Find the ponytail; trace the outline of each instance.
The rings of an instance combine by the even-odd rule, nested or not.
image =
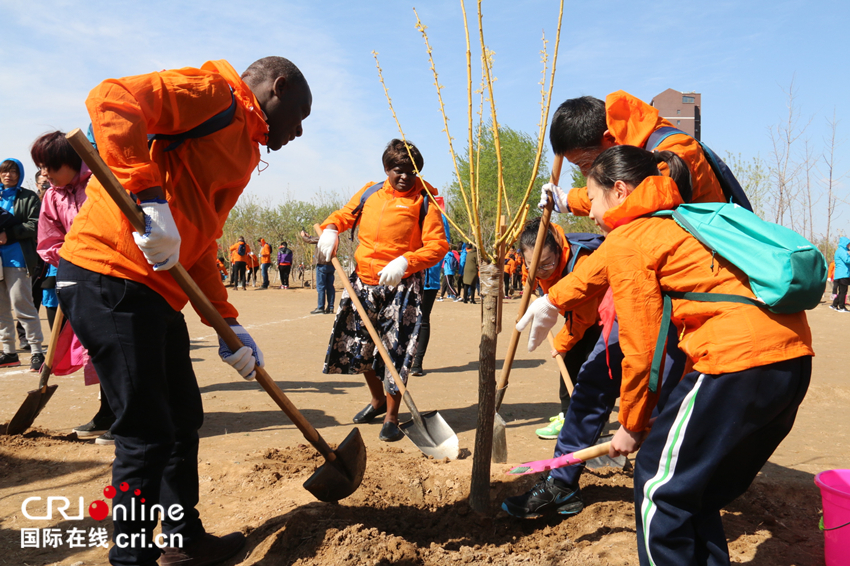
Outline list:
[[[626,145],[612,146],[600,154],[594,162],[587,176],[606,191],[612,189],[616,181],[623,181],[633,186],[637,186],[645,179],[650,176],[660,176],[658,164],[662,162],[666,163],[671,177],[676,184],[684,202],[690,202],[692,195],[690,172],[684,161],[674,153],[669,151],[651,152],[638,147]]]
[[[682,159],[672,151],[657,151],[653,152],[657,163],[666,163],[669,171],[670,178],[673,179],[677,186],[680,194],[684,202],[690,202],[692,198],[692,190],[690,170]]]

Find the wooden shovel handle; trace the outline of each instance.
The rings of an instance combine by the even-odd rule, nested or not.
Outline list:
[[[604,443],[586,448],[572,453],[575,458],[584,462],[599,457],[606,455],[609,453],[611,442],[609,441]]]
[[[524,315],[528,307],[535,284],[535,277],[550,221],[551,216],[554,205],[553,199],[550,197],[543,211],[531,262],[528,271],[528,277],[523,292],[517,317],[517,322]],[[514,325],[511,337],[497,385],[495,410],[498,412],[502,402],[508,382],[512,365],[521,334]],[[556,154],[550,177],[550,183],[557,184],[560,176],[564,156]]]
[[[66,136],[69,141],[137,232],[144,233],[145,229],[144,213],[126,191],[80,129],[75,129]],[[177,263],[169,272],[186,294],[192,304],[210,324],[233,352],[244,346],[235,333],[181,264]],[[329,461],[334,461],[337,457],[318,432],[303,416],[274,382],[264,368],[256,366],[256,380],[297,427],[308,441]]]
[[[359,315],[370,336],[378,349],[380,355],[391,374],[401,395],[405,397],[406,389],[380,337],[368,316],[350,282],[347,274],[335,254],[331,259],[335,268]],[[322,236],[322,230],[319,224],[314,224],[314,229],[318,236]]]
[[[570,396],[573,394],[574,387],[568,371],[566,367],[564,358],[562,352],[557,352],[555,359],[560,371],[561,376]],[[550,345],[554,351],[555,349],[555,339],[551,330],[550,330],[547,337]]]
[[[64,320],[64,314],[60,306],[57,305],[47,353],[46,357],[41,369],[39,387],[42,393],[46,393],[48,381],[51,374],[52,374],[59,336],[60,336]]]

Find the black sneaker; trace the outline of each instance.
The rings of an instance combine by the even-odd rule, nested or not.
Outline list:
[[[325,312],[326,311],[322,308],[318,307],[317,308],[310,312],[309,314],[324,314]]]
[[[41,368],[45,361],[45,357],[43,353],[36,353],[31,355],[31,361],[29,371],[34,372],[40,372]]]
[[[326,308],[324,312],[326,314],[334,314],[334,310],[333,306],[329,306],[331,307]]]
[[[108,433],[111,426],[114,422],[114,419],[110,420],[104,420],[100,419],[96,416],[93,420],[83,425],[76,427],[72,430],[78,438],[87,438],[95,436],[100,436]]]
[[[0,356],[0,367],[13,367],[22,365],[21,364],[17,353],[2,353]]]
[[[580,495],[580,489],[560,486],[551,476],[548,476],[523,495],[506,498],[500,507],[514,517],[525,519],[535,519],[546,516],[563,515],[576,515],[583,509],[583,502]]]
[[[410,375],[415,376],[423,376],[425,373],[422,367],[420,366],[413,366],[410,371]]]
[[[95,440],[95,444],[100,445],[115,445],[115,440],[111,432],[112,431],[107,430],[106,432],[101,435]]]

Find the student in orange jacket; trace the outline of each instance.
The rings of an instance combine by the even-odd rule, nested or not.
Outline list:
[[[651,152],[623,145],[609,149],[599,156],[588,173],[590,215],[607,235],[606,241],[586,262],[534,303],[516,328],[533,325],[529,346],[532,350],[561,309],[575,308],[610,284],[620,322],[620,341],[624,356],[619,419],[621,426],[612,440],[610,455],[630,454],[640,448],[635,467],[635,498],[640,564],[729,564],[729,558],[719,510],[743,494],[782,439],[790,432],[811,377],[811,335],[805,313],[777,314],[756,306],[729,302],[702,302],[672,299],[672,321],[681,335],[680,345],[694,368],[679,381],[653,391],[650,387],[650,368],[661,323],[662,291],[724,293],[754,297],[744,272],[711,252],[671,219],[646,217],[655,211],[672,209],[683,201],[679,192],[687,192],[688,172],[685,163],[672,152]],[[673,178],[661,177],[656,164],[665,161]]]
[[[263,357],[251,337],[237,322],[238,311],[230,304],[214,259],[224,223],[260,160],[260,144],[276,151],[302,133],[301,121],[309,115],[312,99],[306,80],[289,60],[270,56],[255,62],[240,76],[227,61],[206,62],[200,69],[185,68],[105,81],[93,89],[86,102],[99,152],[122,185],[140,200],[148,228],[143,235],[137,234],[94,176],[87,187],[88,196],[62,246],[56,287],[60,305],[92,360],[117,419],[111,430],[115,438],[112,485],[129,485],[129,490],[119,489],[112,503],[130,508],[139,490],[148,510],[155,505],[179,510],[162,519],[162,532],[171,540],[183,540],[181,549],[115,545],[109,551],[111,564],[132,565],[215,564],[235,554],[245,541],[239,532],[219,538],[206,533],[198,514],[198,431],[203,421],[202,401],[189,353],[189,334],[181,311],[188,299],[175,280],[163,271],[181,263],[245,345],[234,353],[220,342],[219,356],[249,380]],[[157,517],[132,520],[117,514],[113,519],[115,542],[133,541],[156,528]],[[190,136],[174,139],[216,116],[224,117],[216,130],[198,139]],[[147,134],[159,135],[149,148]]]
[[[359,245],[355,251],[356,271],[351,277],[352,284],[386,346],[401,379],[406,383],[416,351],[421,315],[422,271],[435,265],[446,255],[449,248],[444,229],[440,207],[430,205],[420,224],[420,213],[427,197],[425,190],[436,196],[437,190],[420,179],[415,172],[422,170],[424,161],[418,149],[411,143],[395,139],[389,143],[381,158],[387,178],[376,192],[365,200],[359,220]],[[396,385],[365,328],[359,323],[349,295],[344,291],[337,313],[323,371],[327,374],[364,374],[373,399],[354,418],[354,423],[365,423],[386,412],[379,438],[384,441],[395,441],[404,437],[398,426],[398,414],[401,398]],[[322,224],[323,231],[317,245],[318,259],[328,260],[336,250],[339,232],[355,228],[358,218],[355,212],[361,202],[361,195],[376,184],[370,182],[354,195],[347,205],[330,215]]]
[[[598,307],[601,295],[574,309],[570,312],[564,311],[560,314],[565,317],[565,323],[555,337],[553,356],[559,354],[563,356],[570,378],[574,385],[578,378],[580,369],[592,351],[600,335]],[[541,254],[534,289],[539,285],[545,293],[564,276],[572,257],[571,247],[562,228],[555,224],[550,224]],[[558,378],[561,412],[551,419],[548,426],[535,430],[535,434],[544,439],[557,439],[562,428],[571,400],[569,392],[559,372]],[[531,261],[540,224],[540,218],[527,222],[519,239],[520,248],[527,262]],[[585,261],[590,254],[588,250],[581,250],[575,262],[574,269]]]
[[[240,236],[235,244],[230,246],[231,256],[231,260],[234,267],[234,271],[233,282],[234,290],[237,290],[241,281],[243,291],[247,289],[248,268],[251,261],[249,256],[251,249],[243,236]]]
[[[264,238],[260,238],[258,242],[260,245],[260,266],[263,280],[261,289],[268,289],[270,283],[268,274],[271,264],[271,246],[266,242]]]

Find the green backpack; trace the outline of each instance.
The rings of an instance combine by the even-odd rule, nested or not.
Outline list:
[[[725,258],[748,276],[750,287],[756,299],[734,294],[664,291],[662,323],[650,373],[650,391],[656,392],[660,367],[672,312],[672,298],[708,302],[734,302],[759,306],[776,313],[793,313],[815,308],[819,304],[826,286],[827,266],[824,256],[814,245],[793,230],[761,219],[755,214],[736,204],[728,203],[702,203],[698,204],[682,204],[675,209],[655,212],[651,216],[669,216],[712,252],[712,269],[714,254]]]

